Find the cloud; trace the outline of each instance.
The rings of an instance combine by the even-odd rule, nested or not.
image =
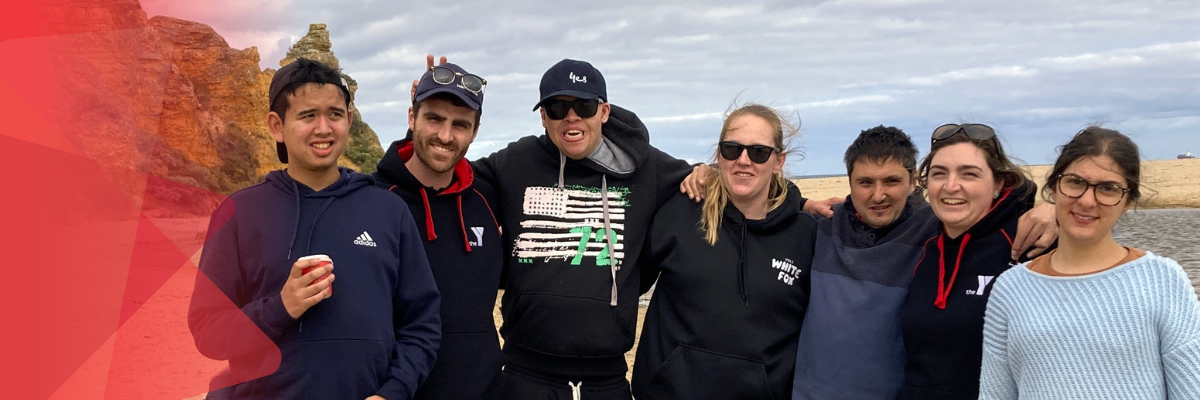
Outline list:
[[[1200,9],[1189,2],[1142,3],[1102,0],[959,2],[932,0],[774,0],[734,4],[712,0],[655,2],[615,0],[582,7],[552,6],[530,0],[498,2],[471,0],[452,3],[282,1],[245,2],[227,7],[170,5],[217,29],[238,46],[258,45],[264,66],[278,65],[268,48],[284,48],[314,22],[327,23],[341,65],[360,82],[357,105],[385,144],[405,135],[408,83],[423,72],[425,53],[442,55],[489,80],[480,135],[468,156],[479,157],[518,137],[542,133],[538,114],[530,112],[543,71],[563,57],[589,61],[604,73],[612,100],[644,117],[654,144],[678,158],[708,159],[724,114],[734,100],[760,102],[795,111],[803,120],[808,157],[791,170],[812,173],[844,173],[839,155],[860,130],[879,124],[897,126],[918,136],[945,122],[968,120],[994,123],[1018,156],[1031,162],[1053,157],[1053,148],[1090,121],[1107,121],[1113,128],[1137,130],[1146,156],[1173,155],[1179,146],[1200,149],[1200,75],[1196,71],[1200,50],[1194,27],[1200,25]],[[146,10],[167,10],[164,0]]]

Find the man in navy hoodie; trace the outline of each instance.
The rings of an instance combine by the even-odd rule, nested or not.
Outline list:
[[[350,93],[338,70],[314,61],[300,59],[276,71],[270,87],[268,125],[286,169],[270,172],[265,182],[233,193],[212,215],[188,319],[198,350],[207,357],[229,361],[228,384],[246,381],[224,391],[234,399],[301,398],[395,400],[410,399],[432,367],[440,339],[439,296],[415,223],[404,202],[374,185],[373,178],[336,166],[349,140]],[[298,260],[315,253],[329,256],[335,265],[318,266],[318,260]],[[255,331],[247,331],[240,322],[248,318]]]
[[[917,149],[907,134],[894,127],[879,126],[862,132],[844,153],[851,192],[844,203],[834,207],[833,217],[819,220],[815,252],[812,264],[810,299],[799,339],[793,385],[792,400],[894,400],[904,382],[905,352],[901,329],[900,310],[905,301],[915,265],[921,256],[924,243],[937,234],[939,222],[922,196],[916,192],[915,176]],[[1034,254],[1044,251],[1057,236],[1051,208],[1026,213],[1015,243],[1036,240]],[[1015,255],[1029,246],[1013,245]]]
[[[493,186],[475,178],[471,165],[463,158],[478,131],[485,81],[456,65],[444,63],[428,70],[420,79],[409,115],[408,137],[392,143],[382,158],[374,175],[378,185],[398,194],[407,203],[416,221],[441,295],[442,339],[436,363],[428,379],[418,390],[416,399],[492,400],[499,399],[504,358],[501,352],[493,315],[503,262],[499,225],[492,208],[496,201]]]

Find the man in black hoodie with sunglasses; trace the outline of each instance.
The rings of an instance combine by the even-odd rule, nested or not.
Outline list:
[[[639,294],[645,291],[637,265],[650,217],[678,189],[680,181],[693,167],[650,146],[647,130],[635,114],[609,103],[604,77],[588,62],[563,59],[542,76],[538,103],[544,134],[523,138],[474,164],[479,178],[496,184],[505,234],[506,288],[502,301],[505,365],[504,399],[580,398],[630,400],[625,355],[633,346]]]
[[[495,192],[489,183],[476,179],[471,165],[463,158],[478,132],[486,81],[456,65],[444,63],[427,71],[419,80],[409,112],[409,129],[407,138],[393,142],[379,163],[375,173],[376,183],[403,198],[415,218],[438,287],[441,293],[442,341],[433,370],[414,398],[418,399],[499,400],[503,360],[492,314],[503,263],[499,226],[492,207],[496,203]]]

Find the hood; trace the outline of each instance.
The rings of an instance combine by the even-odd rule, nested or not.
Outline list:
[[[307,255],[311,248],[311,237],[324,211],[338,198],[343,197],[364,187],[373,186],[375,181],[372,176],[358,173],[344,167],[338,167],[340,176],[336,182],[319,191],[315,191],[290,177],[285,170],[276,170],[269,173],[265,178],[266,184],[294,198],[295,210],[294,224],[287,254],[289,261],[292,256],[292,247],[294,247],[299,234],[301,213],[301,198],[326,199],[321,207],[316,213],[311,230],[308,233],[309,241],[307,241],[309,248],[304,250]]]
[[[389,183],[405,190],[412,191],[423,188],[429,193],[440,195],[460,194],[474,183],[474,171],[465,157],[456,163],[453,171],[454,177],[451,183],[448,187],[436,190],[421,183],[408,169],[405,163],[412,158],[415,152],[412,140],[412,133],[410,129],[405,139],[393,141],[377,165],[377,172],[381,182]]]
[[[747,231],[757,233],[771,233],[788,227],[790,221],[800,212],[799,201],[801,194],[795,184],[789,181],[786,189],[788,193],[783,204],[771,211],[761,220],[748,220],[740,210],[730,202],[726,204],[721,223],[740,232],[744,224]]]
[[[627,178],[643,166],[649,154],[649,132],[638,116],[632,112],[616,105],[610,104],[611,111],[608,121],[602,125],[602,143],[595,153],[584,159],[577,162],[605,175],[621,178]],[[542,144],[551,154],[562,157],[560,152],[550,139],[548,134],[544,134],[538,138]],[[564,163],[573,160],[566,159]]]
[[[291,196],[319,198],[330,197],[330,198],[341,197],[363,187],[374,185],[374,178],[368,175],[357,173],[345,167],[339,167],[340,178],[329,186],[319,191],[315,191],[290,177],[284,169],[272,171],[265,177],[265,183]]]
[[[474,180],[474,171],[465,158],[458,160],[453,169],[453,177],[449,186],[441,189],[435,189],[425,185],[416,178],[407,167],[405,163],[413,157],[415,152],[411,130],[409,130],[405,139],[395,141],[391,144],[378,164],[376,174],[379,178],[379,183],[390,191],[403,191],[419,195],[424,209],[426,236],[427,241],[435,241],[438,237],[435,226],[432,208],[430,204],[430,196],[436,196],[440,198],[452,197],[457,204],[458,219],[465,252],[472,252],[466,230],[465,218],[462,211],[462,194],[472,187]]]

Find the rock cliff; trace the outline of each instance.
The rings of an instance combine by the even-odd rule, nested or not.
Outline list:
[[[55,81],[45,83],[45,92],[62,94],[42,101],[47,119],[80,152],[111,170],[111,179],[136,200],[142,198],[145,182],[138,174],[148,174],[215,192],[227,194],[258,182],[269,171],[284,167],[276,160],[275,145],[266,125],[268,87],[275,69],[260,69],[258,48],[234,49],[218,33],[205,24],[164,16],[148,17],[136,0],[96,0],[63,3],[58,30],[65,34],[46,40],[48,67],[58,71]],[[340,164],[365,172],[372,172],[383,151],[376,135],[354,110],[350,145]],[[338,66],[325,24],[312,24],[307,35],[293,46],[281,66],[302,56]],[[211,210],[212,199],[196,205],[196,211]],[[345,76],[353,92],[358,88],[351,77]],[[171,199],[183,193],[155,193]]]

